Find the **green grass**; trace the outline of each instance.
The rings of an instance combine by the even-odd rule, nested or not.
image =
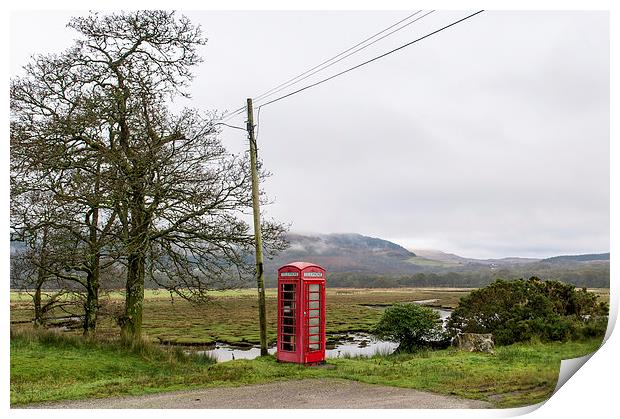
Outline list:
[[[343,360],[342,377],[370,383],[412,388],[463,397],[488,401],[499,407],[511,407],[529,405],[546,400],[552,393],[557,382],[561,360],[581,356],[594,351],[599,347],[600,341],[535,344],[518,344],[497,348],[495,355],[463,352],[453,349],[425,352],[421,354],[381,357],[376,357],[369,360]]]
[[[129,346],[123,345],[117,341],[107,341],[101,342],[49,331],[38,332],[30,330],[26,331],[13,332],[11,338],[11,403],[19,404],[47,400],[74,399],[105,396],[108,391],[112,394],[143,394],[142,385],[147,389],[157,382],[166,382],[166,389],[171,388],[170,377],[191,373],[197,368],[203,368],[216,362],[209,357],[186,354],[179,350],[164,350],[157,346],[143,342]],[[146,381],[153,384],[145,386]]]
[[[123,293],[109,292],[102,300],[103,309],[97,334],[100,342],[84,341],[79,335],[79,330],[62,335],[28,332],[30,326],[14,324],[11,342],[11,403],[16,405],[33,402],[147,393],[189,388],[260,383],[282,379],[296,379],[308,377],[328,377],[352,379],[366,382],[413,388],[489,401],[501,407],[526,405],[545,400],[554,389],[559,370],[560,360],[582,356],[597,349],[599,341],[519,345],[497,348],[496,355],[469,354],[449,350],[423,353],[413,356],[392,356],[363,359],[354,358],[330,360],[335,369],[318,369],[276,363],[272,357],[251,361],[241,360],[208,366],[208,360],[182,356],[181,350],[167,352],[152,344],[161,340],[172,343],[201,345],[218,342],[258,344],[259,340],[255,290],[213,292],[211,302],[203,306],[195,306],[177,298],[171,301],[169,293],[157,290],[146,290],[143,334],[148,344],[131,348],[124,348],[111,341],[120,334],[111,313],[122,309]],[[354,331],[368,331],[378,320],[383,311],[369,306],[421,300],[437,299],[436,306],[453,307],[470,289],[433,288],[412,288],[408,289],[328,289],[327,300],[327,336]],[[18,293],[11,293],[11,321],[32,319],[31,297]],[[269,341],[274,342],[276,324],[275,289],[267,290]],[[608,290],[599,290],[603,299],[608,298]],[[67,315],[58,311],[57,316]]]
[[[251,360],[239,360],[216,364],[205,358],[185,356],[179,351],[164,351],[153,345],[146,344],[123,348],[118,342],[96,342],[54,333],[14,332],[11,339],[11,404],[15,406],[36,402],[144,394],[185,389],[224,386],[234,386],[304,378],[338,378],[356,380],[368,383],[410,388],[489,401],[498,407],[522,406],[540,402],[549,397],[556,385],[561,360],[585,355],[597,349],[601,341],[519,344],[497,348],[495,355],[461,352],[453,349],[424,352],[412,355],[378,356],[371,358],[330,359],[331,369],[277,363],[272,356]]]

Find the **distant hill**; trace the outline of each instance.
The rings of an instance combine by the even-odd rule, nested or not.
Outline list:
[[[547,258],[542,260],[542,262],[560,263],[571,262],[580,262],[603,261],[610,261],[610,253],[609,253],[594,254],[572,255],[566,255],[558,256]]]
[[[540,259],[534,258],[510,257],[495,259],[478,259],[461,257],[455,254],[442,252],[442,251],[431,249],[415,249],[415,253],[420,256],[433,260],[441,261],[450,264],[465,266],[469,265],[500,266],[507,265],[532,263],[540,261]]]
[[[386,240],[355,234],[316,234],[306,235],[290,233],[286,236],[290,246],[287,250],[279,254],[275,259],[266,262],[266,271],[275,271],[280,266],[293,261],[303,260],[319,264],[332,272],[361,272],[384,273],[406,272],[419,271],[407,261],[416,257],[414,253],[399,245]]]
[[[421,249],[409,250],[395,243],[378,238],[370,237],[359,234],[308,234],[290,233],[286,235],[291,247],[266,264],[267,270],[274,271],[280,266],[291,261],[301,260],[313,262],[323,266],[331,272],[362,272],[386,274],[394,273],[441,272],[451,271],[458,272],[485,269],[494,270],[498,269],[523,268],[538,266],[541,262],[569,264],[573,265],[585,262],[609,260],[609,253],[551,257],[546,259],[514,257],[509,257],[494,259],[480,259],[468,258],[434,249]]]
[[[419,256],[433,260],[459,265],[468,263],[472,260],[457,255],[455,254],[443,252],[438,250],[428,249],[416,249],[415,252]]]
[[[358,287],[433,286],[470,287],[482,286],[498,278],[511,279],[535,276],[545,279],[557,279],[580,286],[609,287],[609,254],[592,255],[561,256],[545,259],[513,257],[494,259],[475,259],[435,250],[410,250],[390,241],[358,234],[308,234],[290,233],[286,236],[291,246],[272,260],[264,261],[268,284],[274,285],[276,268],[292,261],[306,261],[316,263],[327,269],[331,286]]]

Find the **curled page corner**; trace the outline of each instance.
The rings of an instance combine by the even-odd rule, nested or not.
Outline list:
[[[502,409],[499,417],[512,417],[525,415],[530,413],[545,405],[562,386],[593,356],[602,348],[610,337],[615,327],[618,315],[618,301],[616,295],[614,298],[610,298],[610,307],[606,332],[603,340],[599,348],[589,354],[576,358],[567,359],[561,361],[559,374],[555,389],[550,397],[543,401],[535,404],[514,408]],[[495,408],[493,411],[498,412]]]
[[[600,346],[596,351],[578,358],[567,359],[561,361],[560,370],[558,380],[552,396],[599,350],[600,350],[609,338],[615,326],[617,315],[617,310],[612,309],[616,307],[610,307],[610,312],[608,318],[608,322],[605,336]],[[614,300],[611,305],[615,305]]]
[[[596,351],[578,358],[567,359],[561,361],[559,376],[556,386],[551,396],[544,401],[534,404],[516,408],[504,409],[500,417],[512,417],[526,415],[536,410],[541,407],[573,376],[596,352]]]
[[[594,354],[595,354],[596,351],[581,357],[563,360],[561,362],[559,375],[557,383],[553,393],[554,394],[585,364]]]

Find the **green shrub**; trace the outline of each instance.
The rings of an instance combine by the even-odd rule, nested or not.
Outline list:
[[[598,296],[584,290],[576,290],[574,286],[557,281],[544,281],[534,277],[527,280],[506,281],[499,279],[486,287],[474,291],[462,298],[446,324],[450,337],[462,332],[481,333],[492,333],[497,344],[508,344],[539,339],[543,341],[562,341],[603,336],[605,332],[608,310],[607,304],[598,302]]]
[[[439,314],[430,308],[411,303],[409,304],[395,304],[391,307],[386,309],[379,321],[371,331],[372,334],[379,339],[388,340],[400,343],[397,352],[413,352],[420,348],[428,345],[430,341],[440,338],[442,333],[442,323]]]
[[[582,339],[600,338],[604,336],[607,330],[608,318],[607,316],[592,316],[579,323],[575,331],[575,338]]]

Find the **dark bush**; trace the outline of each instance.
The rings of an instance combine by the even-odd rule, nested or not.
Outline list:
[[[597,337],[601,337],[605,335],[607,329],[608,317],[606,316],[592,316],[583,321],[578,324],[574,334],[575,334],[575,338],[579,338],[586,339]]]
[[[603,337],[605,330],[608,312],[607,304],[598,302],[598,296],[584,290],[576,290],[574,286],[557,281],[544,281],[533,277],[528,280],[523,279],[511,281],[497,280],[486,287],[474,291],[462,299],[448,321],[447,328],[449,335],[454,336],[460,332],[483,333],[492,333],[497,344],[508,344],[535,339],[546,341],[562,341],[592,337]]]

